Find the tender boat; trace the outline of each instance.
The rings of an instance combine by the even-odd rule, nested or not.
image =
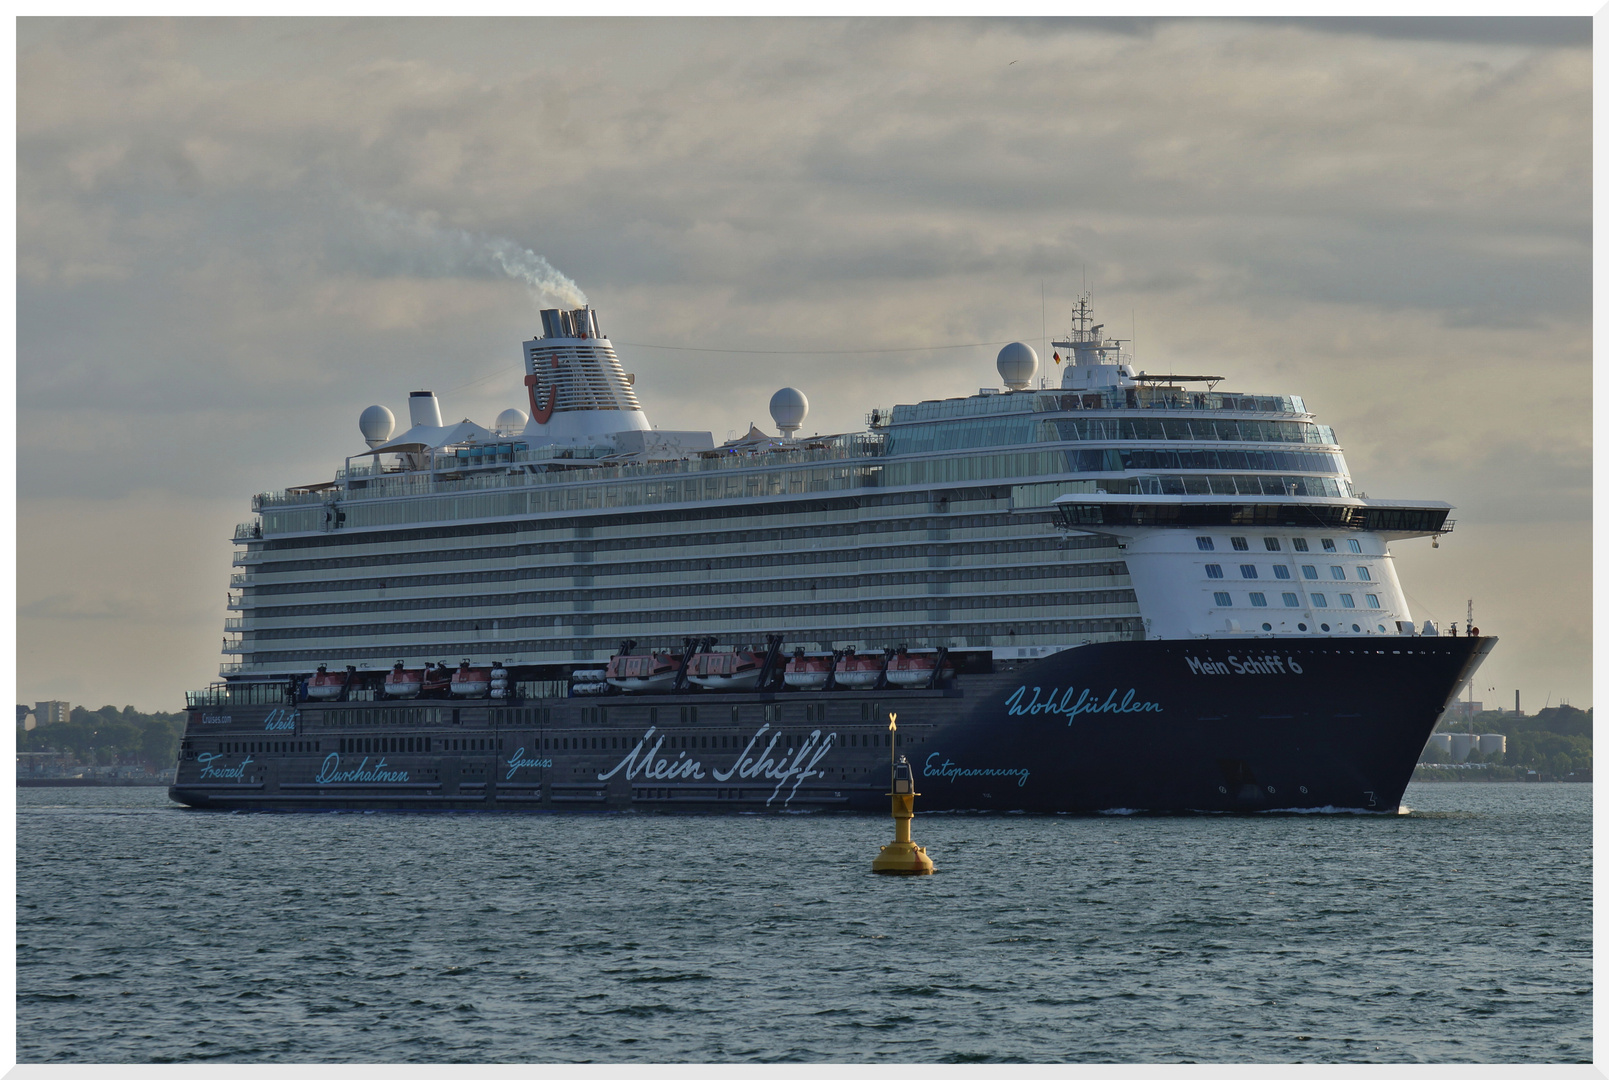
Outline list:
[[[627,692],[661,691],[670,689],[674,686],[682,664],[678,658],[662,653],[653,653],[646,655],[617,655],[611,658],[606,669],[606,679],[609,684]]]
[[[887,669],[887,680],[890,685],[901,687],[916,688],[926,687],[932,683],[935,670],[939,665],[937,653],[926,653],[912,654],[902,647],[889,661]],[[953,673],[952,665],[946,665],[941,678]]]
[[[874,654],[858,655],[852,649],[845,652],[836,663],[834,670],[835,681],[838,686],[850,689],[871,689],[876,686],[883,672],[884,666],[884,657]]]
[[[399,660],[385,678],[384,693],[390,698],[413,698],[418,697],[423,687],[424,673],[422,669],[407,669]]]
[[[698,652],[690,658],[687,664],[688,681],[705,689],[720,690],[750,689],[757,685],[764,664],[763,657],[751,649],[741,649],[731,652]]]
[[[803,690],[818,690],[824,688],[832,671],[833,663],[830,654],[806,654],[803,648],[798,648],[786,664],[784,672],[784,683],[790,687]]]
[[[309,677],[306,683],[306,694],[309,700],[332,701],[340,698],[347,684],[349,676],[349,672],[329,673],[324,665],[320,665],[315,674]]]

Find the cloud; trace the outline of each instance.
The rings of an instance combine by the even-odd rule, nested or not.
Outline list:
[[[1590,400],[1590,380],[1591,66],[1587,23],[1567,20],[575,20],[22,21],[18,29],[18,485],[24,499],[69,496],[159,531],[157,512],[117,501],[142,488],[200,500],[223,522],[243,517],[252,492],[323,479],[361,445],[355,418],[371,402],[402,409],[409,389],[441,390],[446,413],[485,422],[523,399],[515,366],[539,306],[593,303],[616,341],[730,349],[837,350],[1039,338],[1060,329],[1086,276],[1106,322],[1137,330],[1142,364],[1215,372],[1255,391],[1299,393],[1339,430],[1366,489],[1457,500],[1462,523],[1532,520],[1585,531],[1580,463],[1590,443]],[[667,427],[741,431],[782,384],[810,395],[812,431],[858,429],[872,406],[967,393],[995,382],[992,349],[787,357],[620,348],[651,421]],[[215,639],[221,612],[175,615],[173,633]],[[122,596],[91,559],[85,595]],[[1561,558],[1550,574],[1585,576],[1586,566]]]

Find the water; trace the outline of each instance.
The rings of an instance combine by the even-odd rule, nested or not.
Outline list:
[[[18,1060],[23,1062],[560,1061],[1345,1061],[1538,1062],[1591,1060],[1590,785],[1448,784],[1412,786],[1403,816],[1115,817],[918,816],[915,833],[939,864],[933,878],[884,880],[866,872],[890,821],[841,815],[784,817],[277,815],[203,813],[170,807],[161,789],[30,789],[18,792]]]

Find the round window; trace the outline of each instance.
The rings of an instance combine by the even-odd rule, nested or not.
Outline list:
[[[1358,624],[1352,624],[1351,629],[1354,632],[1360,632],[1360,628]]]
[[[1262,624],[1262,629],[1265,631],[1271,631],[1272,628],[1270,623],[1266,622]]]
[[[1321,631],[1328,633],[1331,628],[1329,624],[1321,624]]]
[[[1306,632],[1308,628],[1306,623],[1299,623],[1298,626],[1299,631]]]

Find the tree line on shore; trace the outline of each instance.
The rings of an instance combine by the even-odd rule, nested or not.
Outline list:
[[[56,753],[72,757],[78,764],[115,765],[141,765],[159,772],[172,767],[176,759],[187,717],[184,712],[142,714],[129,705],[122,708],[108,705],[95,710],[74,707],[67,722],[40,725],[31,731],[18,730],[18,752]]]
[[[1483,755],[1473,749],[1466,762],[1538,771],[1561,778],[1575,772],[1590,770],[1592,766],[1592,711],[1561,704],[1527,716],[1498,711],[1484,711],[1473,718],[1451,717],[1443,720],[1436,730],[1443,733],[1501,734],[1507,736],[1505,753]],[[1420,760],[1427,764],[1439,764],[1451,761],[1447,752],[1432,744],[1427,746]]]

